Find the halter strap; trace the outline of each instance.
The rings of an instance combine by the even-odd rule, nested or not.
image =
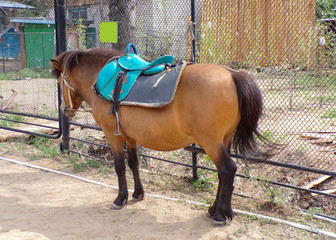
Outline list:
[[[66,77],[63,73],[64,72],[61,73],[62,79],[62,83],[63,81],[62,85],[64,83],[68,88],[74,91],[76,90],[71,86],[71,85]]]
[[[65,108],[66,109],[67,109],[78,112],[91,112],[91,110],[87,110],[83,107],[81,108],[85,109],[82,111],[78,109],[74,109],[73,107],[73,103],[72,103],[70,90],[76,92],[74,88],[73,88],[63,72],[61,72],[62,81],[61,84],[61,89],[63,93],[63,86],[64,84],[67,88],[69,102],[70,106],[67,106],[66,102],[65,101],[64,95],[62,92],[62,102],[64,102]]]

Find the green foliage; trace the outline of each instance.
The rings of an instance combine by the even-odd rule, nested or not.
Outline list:
[[[101,166],[99,162],[97,162],[94,160],[91,159],[87,161],[87,163],[89,167],[98,168]]]
[[[36,136],[30,136],[27,143],[32,146],[37,147],[35,148],[40,148],[41,146],[46,144],[50,142],[51,141],[47,138]]]
[[[44,156],[53,157],[58,156],[61,154],[58,145],[53,142],[48,138],[37,136],[30,136],[28,140],[28,144],[42,151],[43,153],[44,154],[40,157],[46,157]]]
[[[307,212],[307,217],[310,221],[311,220],[315,217],[313,216],[318,213],[319,214],[323,214],[323,209],[320,207],[312,207],[308,209]]]
[[[73,166],[75,172],[83,172],[86,168],[87,167],[85,163],[81,161],[81,160],[77,154],[71,154],[71,152],[68,156],[70,162]]]
[[[329,109],[320,117],[325,118],[336,118],[336,109]]]
[[[83,19],[81,18],[80,17],[78,21],[79,23],[77,27],[77,31],[79,42],[79,47],[84,50],[86,50],[87,49],[86,44],[86,31],[87,27],[83,24]]]
[[[198,176],[199,174],[199,178],[195,181],[193,183],[194,188],[196,189],[200,189],[204,191],[204,190],[212,188],[214,185],[214,179],[210,177],[208,171],[202,170],[200,170]]]
[[[19,80],[28,78],[53,78],[49,71],[50,70],[34,70],[29,68],[25,68],[17,72],[9,72],[0,74],[0,80]]]
[[[295,80],[295,84],[298,85],[315,85],[317,86],[326,85],[328,84],[336,86],[336,77],[334,76],[313,75],[299,75]]]
[[[20,17],[46,17],[48,14],[47,2],[44,0],[25,0],[24,3],[24,4],[38,8],[36,10],[26,9],[21,9],[20,12]]]
[[[76,172],[83,172],[85,170],[86,166],[87,165],[83,162],[80,162],[72,161],[75,173]]]
[[[0,80],[13,80],[16,76],[17,75],[13,72],[9,72],[5,73],[1,73],[0,76]]]
[[[276,198],[279,193],[279,189],[272,185],[271,184],[270,182],[266,180],[262,180],[261,182],[261,186],[262,188],[268,196],[268,199],[270,203],[276,202],[275,201]]]
[[[109,168],[104,168],[103,167],[102,172],[106,175],[110,174],[110,172],[111,172]]]
[[[316,3],[316,15],[317,19],[335,18],[336,16],[336,12],[332,10],[336,8],[336,0],[317,0]]]
[[[270,141],[274,141],[275,140],[275,136],[274,135],[270,130],[267,130],[263,132],[262,135],[262,136]]]
[[[9,127],[13,127],[16,123],[11,121],[7,121],[7,119],[10,120],[21,121],[23,120],[23,116],[11,114],[4,114],[0,117],[2,118],[0,121],[0,125],[2,126]]]

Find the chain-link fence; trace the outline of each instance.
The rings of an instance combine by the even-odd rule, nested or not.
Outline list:
[[[150,61],[161,55],[168,54],[174,55],[177,62],[191,59],[193,49],[192,40],[196,41],[195,55],[198,62],[215,62],[237,69],[245,69],[253,74],[262,91],[264,100],[264,114],[259,128],[268,139],[287,145],[279,155],[272,157],[272,161],[336,172],[336,130],[335,124],[336,114],[335,27],[336,19],[316,20],[315,13],[315,1],[279,1],[264,1],[246,0],[242,1],[210,0],[181,1],[177,0],[110,1],[106,0],[81,1],[67,1],[66,11],[67,17],[67,50],[99,47],[125,49],[127,43],[131,42],[135,44],[140,56]],[[253,179],[258,179],[258,184],[264,189],[270,200],[281,198],[285,201],[298,201],[303,208],[325,206],[329,213],[335,211],[335,200],[330,198],[312,197],[304,193],[297,194],[291,190],[276,190],[267,184],[267,180],[304,187],[322,175],[318,174],[261,164],[254,164],[238,159],[238,174],[249,176],[249,180],[243,179],[237,180],[236,192],[253,195],[253,191],[247,192],[255,187]],[[49,33],[37,34],[38,37],[31,46],[35,53],[44,53],[38,57],[34,66],[27,64],[36,60],[28,57],[28,49],[26,41],[26,63],[20,62],[22,55],[11,61],[18,67],[26,66],[30,68],[47,68],[46,60],[54,55],[54,50],[47,45],[51,40]],[[99,23],[107,21],[118,21],[118,43],[100,43]],[[71,136],[95,142],[102,141],[103,132],[88,130],[74,131]],[[99,156],[100,147],[95,146],[73,145],[73,150],[88,154]],[[336,183],[332,177],[313,188],[324,191],[336,189]],[[183,162],[191,162],[190,154],[185,152],[170,153],[168,158]],[[75,123],[95,125],[92,115],[85,113],[79,113]],[[162,170],[162,164],[142,157],[143,164]],[[198,163],[205,166],[212,167],[206,157],[202,157]],[[195,22],[191,22],[191,3],[195,3]],[[174,172],[182,172],[176,170],[179,166],[168,167]],[[7,69],[11,69],[8,64],[4,59],[3,66]],[[48,17],[53,18],[53,10],[51,6]],[[147,154],[149,150],[141,149],[142,153]],[[3,90],[0,95],[8,97]],[[158,157],[162,153],[151,153]],[[1,91],[5,82],[1,82]],[[254,190],[255,195],[261,193]],[[194,25],[196,30],[194,35],[193,29]],[[37,84],[32,82],[32,88]]]

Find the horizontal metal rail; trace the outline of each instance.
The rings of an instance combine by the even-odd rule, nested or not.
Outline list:
[[[102,131],[102,129],[98,126],[89,125],[78,123],[72,121],[68,122],[72,125],[82,127],[82,128],[86,128],[95,130]]]
[[[230,154],[233,157],[239,159],[250,161],[255,163],[259,163],[277,166],[299,170],[314,173],[322,174],[331,176],[336,177],[336,172],[332,171],[325,170],[308,167],[300,166],[288,163],[284,163],[273,161],[260,159],[252,157],[240,155]],[[198,153],[206,154],[206,153],[203,149],[203,148],[195,146],[189,146],[183,149],[185,149],[185,150]]]
[[[88,144],[97,146],[106,148],[111,149],[111,147],[109,145],[101,144],[86,140],[75,138],[70,137],[70,138],[68,139],[77,141],[82,142]]]
[[[43,119],[53,121],[55,121],[59,123],[58,132],[56,135],[53,135],[41,133],[29,131],[17,128],[4,126],[0,125],[0,129],[3,129],[11,131],[18,132],[26,134],[31,135],[53,139],[57,139],[61,137],[62,136],[61,125],[61,121],[57,118],[50,117],[37,115],[33,114],[24,113],[9,111],[4,110],[0,110],[0,113],[4,113],[14,115],[29,117],[34,118]],[[28,125],[41,127],[51,129],[56,129],[54,128],[49,126],[38,124],[21,121],[12,119],[0,118],[1,120],[6,121],[23,124]]]

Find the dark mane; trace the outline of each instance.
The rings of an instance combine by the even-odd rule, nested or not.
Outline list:
[[[79,58],[83,56],[94,58],[100,58],[105,60],[105,62],[106,62],[113,57],[123,55],[124,53],[117,51],[118,50],[99,48],[93,48],[95,49],[83,50],[75,50],[63,52],[63,53],[56,57],[56,59],[63,67],[64,74],[66,72],[70,72],[73,66],[77,64],[79,64]],[[61,71],[53,66],[51,70],[51,74],[57,78],[61,75]]]

